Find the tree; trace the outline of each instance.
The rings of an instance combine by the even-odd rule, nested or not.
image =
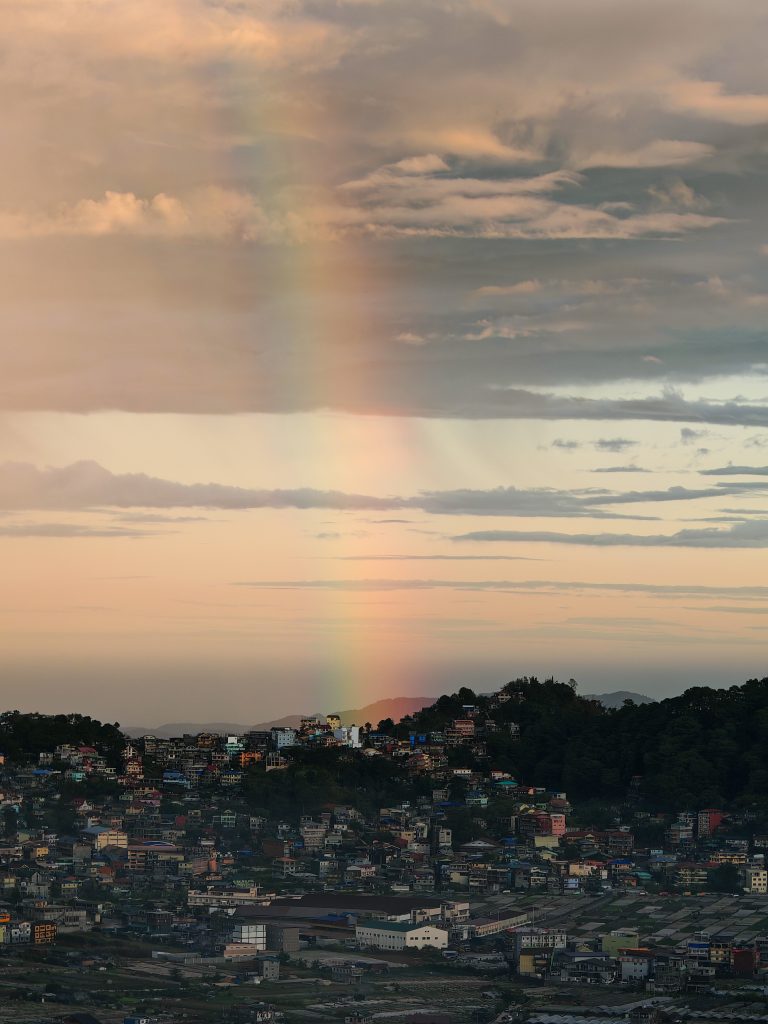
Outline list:
[[[8,806],[3,809],[3,821],[4,833],[6,836],[10,836],[16,833],[18,817],[16,810],[12,806]]]
[[[715,868],[709,875],[707,884],[707,888],[711,891],[723,893],[732,893],[741,891],[740,872],[736,865],[728,863],[724,863]]]

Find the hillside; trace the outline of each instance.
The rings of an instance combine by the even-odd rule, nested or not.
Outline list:
[[[465,714],[466,704],[478,707],[477,721],[495,724],[484,739],[486,757],[466,747],[449,748],[452,763],[468,766],[491,763],[527,782],[563,790],[576,799],[622,800],[630,795],[651,800],[656,807],[768,806],[768,678],[725,689],[694,687],[679,696],[658,702],[627,704],[615,709],[605,708],[598,700],[580,697],[569,684],[525,678],[507,684],[497,697],[479,696],[466,688],[440,698],[432,706],[398,724],[383,722],[380,727],[399,736],[440,731]],[[520,727],[519,739],[510,734],[510,722]]]

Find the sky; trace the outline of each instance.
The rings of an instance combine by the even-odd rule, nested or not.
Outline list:
[[[0,7],[3,160],[0,171],[0,705],[24,710],[79,711],[125,724],[223,720],[254,722],[284,714],[359,707],[386,696],[432,696],[464,684],[486,692],[521,674],[575,678],[582,693],[629,689],[661,697],[698,684],[722,686],[766,674],[768,534],[768,69],[764,57],[768,7],[759,0],[178,0],[4,0]]]

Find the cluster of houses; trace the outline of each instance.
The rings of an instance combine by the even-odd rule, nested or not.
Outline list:
[[[749,978],[768,972],[768,937],[755,938],[747,943],[738,941],[734,935],[698,933],[670,948],[657,946],[641,941],[641,932],[632,928],[616,929],[588,940],[569,938],[565,931],[554,928],[524,927],[515,930],[512,937],[512,960],[518,975],[532,979],[597,985],[618,984],[642,989],[654,995],[673,995],[683,993],[704,993],[710,991],[719,978]]]
[[[714,807],[668,815],[635,812],[636,828],[652,827],[665,838],[656,846],[637,846],[632,823],[596,828],[575,825],[567,794],[522,782],[488,762],[482,770],[457,766],[451,748],[466,746],[481,760],[489,734],[501,727],[468,705],[446,729],[399,739],[367,726],[344,726],[336,715],[304,719],[297,728],[274,728],[238,736],[204,733],[168,739],[151,736],[126,741],[119,764],[104,751],[74,743],[34,752],[34,762],[1,766],[0,805],[4,834],[0,841],[0,943],[53,943],[58,933],[95,929],[172,939],[202,958],[258,956],[264,978],[279,974],[279,957],[307,945],[340,943],[380,951],[446,950],[474,943],[505,941],[513,969],[523,976],[585,982],[641,983],[662,992],[674,973],[689,987],[723,967],[725,954],[711,942],[706,958],[699,952],[645,948],[634,934],[607,935],[599,947],[569,942],[565,933],[532,928],[526,913],[514,911],[514,894],[580,895],[658,889],[691,892],[705,889],[723,863],[737,869],[739,891],[766,895],[768,837],[733,835],[733,819]],[[335,803],[284,818],[254,813],[241,784],[245,773],[285,771],[293,748],[348,747],[351,757],[394,759],[420,782],[411,800],[369,811]],[[727,967],[737,973],[761,970],[767,950],[731,947]],[[509,909],[490,918],[472,912],[472,902],[507,894]]]

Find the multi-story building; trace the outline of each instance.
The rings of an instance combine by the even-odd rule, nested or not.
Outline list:
[[[707,808],[698,812],[697,817],[697,835],[699,839],[711,836],[719,827],[722,822],[724,815],[722,811],[718,809]]]
[[[92,826],[81,831],[83,836],[92,845],[94,850],[100,851],[108,847],[115,847],[127,849],[128,845],[128,834],[121,829],[111,828],[103,826]]]
[[[54,943],[57,933],[57,928],[55,924],[48,922],[34,922],[31,926],[31,942],[36,945]]]
[[[554,951],[565,948],[567,944],[567,934],[563,930],[531,927],[517,928],[512,934],[513,952],[513,961],[518,974],[531,977],[543,977],[550,965]]]
[[[752,866],[746,866],[741,870],[742,883],[744,890],[749,893],[760,894],[768,894],[768,871],[764,867]]]
[[[267,949],[267,927],[266,923],[259,923],[240,921],[233,926],[231,937],[231,942],[237,944],[244,944],[252,947],[257,950],[263,951]]]
[[[675,880],[676,884],[686,889],[697,888],[703,888],[707,884],[709,872],[706,865],[697,863],[679,863],[675,872]]]

